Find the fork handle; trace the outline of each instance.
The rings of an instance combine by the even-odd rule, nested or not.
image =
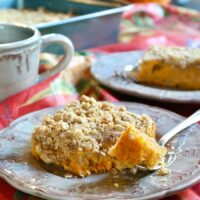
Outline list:
[[[186,128],[199,121],[200,121],[200,109],[198,110],[194,113],[179,124],[172,129],[159,140],[159,144],[162,146],[165,146],[166,143],[177,134]]]

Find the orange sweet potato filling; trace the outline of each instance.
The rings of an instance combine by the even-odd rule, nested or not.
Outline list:
[[[115,158],[116,159],[117,167],[121,169],[126,168],[134,167],[136,165],[142,165],[150,169],[153,169],[155,165],[156,165],[160,162],[162,158],[166,153],[166,148],[158,145],[158,144],[154,138],[150,137],[144,133],[139,131],[133,127],[129,127],[121,136],[113,147],[109,150],[109,154],[110,156]]]

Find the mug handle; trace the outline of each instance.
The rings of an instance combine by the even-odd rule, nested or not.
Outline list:
[[[59,34],[49,34],[41,37],[42,39],[41,48],[42,50],[48,46],[48,45],[53,44],[59,44],[63,46],[64,50],[64,55],[63,57],[57,65],[50,70],[43,73],[39,74],[39,80],[37,81],[41,81],[48,78],[49,77],[62,71],[67,65],[71,60],[74,53],[74,47],[70,39],[63,35]]]

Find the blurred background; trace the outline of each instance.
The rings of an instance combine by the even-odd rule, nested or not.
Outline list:
[[[200,1],[198,0],[124,0],[132,3],[139,2],[143,3],[146,2],[144,3],[155,2],[165,4],[171,2],[171,3],[176,5],[183,6],[194,9],[196,9],[200,10]],[[16,1],[12,0],[1,0],[0,3],[0,7],[9,7],[11,5],[16,4]],[[114,0],[114,2],[123,2],[123,0]],[[81,2],[85,2],[89,0],[80,0],[82,1],[78,1]],[[22,0],[17,1],[20,2],[22,2]],[[95,0],[98,1],[100,0]],[[73,0],[75,1],[77,0]],[[102,0],[104,1],[106,0]]]

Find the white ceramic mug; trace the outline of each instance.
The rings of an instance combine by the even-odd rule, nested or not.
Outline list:
[[[10,96],[31,86],[39,81],[41,81],[59,72],[65,68],[70,61],[72,57],[74,52],[74,48],[72,43],[66,36],[57,34],[52,34],[41,36],[40,32],[36,28],[32,27],[9,24],[0,24],[0,101]],[[64,50],[64,54],[63,58],[55,67],[48,71],[41,74],[38,73],[39,69],[39,58],[40,52],[50,44],[59,44],[63,46]]]

